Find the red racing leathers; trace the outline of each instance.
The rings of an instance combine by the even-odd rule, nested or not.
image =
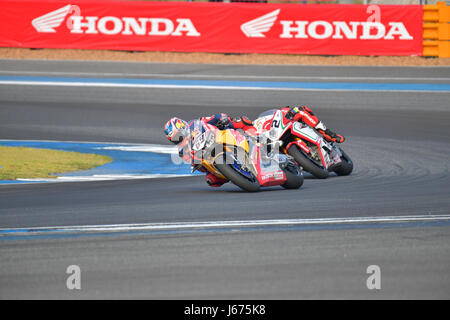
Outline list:
[[[326,128],[326,126],[314,114],[310,108],[306,106],[294,107],[290,107],[286,106],[288,107],[281,108],[282,111],[288,119],[303,122],[319,131],[327,141],[332,142],[330,141],[341,143],[345,140],[344,136],[337,134],[330,130]]]

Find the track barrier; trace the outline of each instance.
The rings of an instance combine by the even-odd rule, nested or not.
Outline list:
[[[423,14],[423,56],[434,56],[444,58],[450,58],[450,6],[447,6],[445,2],[439,2],[435,5],[424,5]]]
[[[140,1],[76,0],[68,2],[57,0],[4,0],[0,14],[0,47],[122,50],[131,51],[202,52],[237,53],[311,54],[315,55],[422,56],[450,57],[450,7],[444,2],[439,2],[435,5],[360,5],[277,3],[164,2]]]

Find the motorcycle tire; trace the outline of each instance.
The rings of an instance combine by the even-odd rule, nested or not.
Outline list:
[[[333,171],[339,176],[346,176],[351,174],[353,170],[353,163],[349,156],[341,149],[340,150],[342,154],[341,162],[337,168]]]
[[[216,162],[215,166],[222,174],[223,175],[233,183],[242,189],[249,192],[255,192],[259,191],[260,187],[260,183],[259,182],[256,178],[252,181],[245,177],[234,169],[230,164],[217,164]]]
[[[292,164],[293,165],[290,164],[285,168],[283,170],[286,175],[286,179],[287,177],[285,184],[282,185],[283,188],[288,189],[298,189],[302,186],[304,181],[304,177],[302,172],[301,169]]]
[[[320,179],[324,179],[328,177],[328,171],[325,169],[321,168],[318,166],[311,160],[302,153],[298,146],[294,145],[292,145],[288,150],[288,152],[303,169],[304,170],[310,173],[315,177]]]

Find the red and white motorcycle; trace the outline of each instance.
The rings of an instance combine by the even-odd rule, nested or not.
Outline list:
[[[258,133],[273,141],[277,142],[281,153],[287,154],[291,155],[294,159],[305,171],[310,172],[313,176],[323,179],[328,177],[328,172],[334,172],[338,175],[342,176],[349,175],[353,169],[353,163],[349,156],[334,142],[327,142],[321,134],[313,128],[301,122],[296,122],[285,117],[286,113],[278,109],[272,109],[261,114],[253,123]]]

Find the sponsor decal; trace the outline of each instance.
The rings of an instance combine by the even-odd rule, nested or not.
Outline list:
[[[64,21],[72,6],[70,4],[63,7],[36,18],[32,20],[32,25],[36,30],[37,32],[44,33],[54,33],[56,32],[55,28],[58,28],[62,23]]]
[[[372,40],[385,39],[392,40],[396,37],[400,40],[412,40],[413,38],[410,34],[405,26],[402,22],[389,22],[387,26],[378,21],[374,21],[373,15],[366,21],[325,21],[319,20],[315,21],[293,20],[282,20],[279,22],[282,26],[282,32],[277,36],[280,38],[311,39],[355,39]],[[242,32],[249,38],[255,37],[262,38],[266,37],[264,33],[268,32],[272,28],[276,21],[281,10],[278,9],[241,25]]]
[[[270,179],[281,180],[285,177],[284,176],[282,171],[275,171],[277,172],[273,172],[266,174],[264,174],[261,176],[262,180],[268,180]]]
[[[280,9],[276,10],[262,16],[247,22],[241,25],[241,29],[244,34],[248,37],[265,37],[264,33],[270,30],[274,24],[278,16]]]
[[[0,13],[0,47],[95,49],[150,51],[298,54],[357,55],[423,55],[423,6],[415,5],[336,5],[268,4],[254,4],[250,6],[234,3],[219,3],[209,4],[190,2],[109,1],[99,0],[62,2],[55,0],[28,0],[25,7],[22,0],[3,1]]]
[[[307,112],[300,111],[300,115],[301,113],[302,117],[306,117],[310,123],[315,124],[316,122],[316,120],[310,116],[311,115]]]
[[[174,20],[162,17],[154,18],[143,17],[91,16],[81,16],[81,11],[78,6],[73,6],[69,4],[61,8],[36,18],[32,20],[32,24],[38,33],[56,33],[55,28],[59,28],[71,9],[75,9],[77,12],[69,17],[67,25],[71,33],[76,34],[94,34],[115,35],[119,34],[124,35],[157,36],[181,36],[198,37],[202,34],[199,33],[190,19],[182,18],[178,18]]]
[[[137,18],[129,17],[104,16],[106,17],[89,16],[85,17],[81,16],[72,16],[73,26],[71,33],[99,34],[111,35],[122,34],[120,35],[160,36],[184,36],[197,37],[201,35],[196,29],[194,25],[190,19],[179,18],[174,21],[166,18],[151,18],[141,17]]]
[[[330,22],[326,21],[304,21],[282,20],[280,22],[283,27],[280,38],[311,39],[350,39],[373,40],[385,39],[386,40],[411,40],[415,39],[410,34],[405,26],[402,22],[389,22],[387,26],[379,22],[355,21],[346,22],[342,21],[334,21]]]

